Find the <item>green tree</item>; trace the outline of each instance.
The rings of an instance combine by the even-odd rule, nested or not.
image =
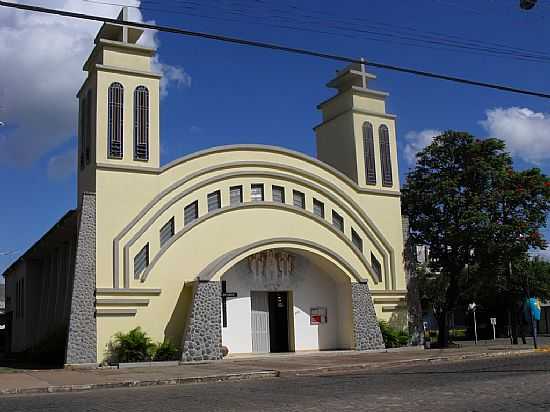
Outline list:
[[[440,347],[448,346],[448,327],[449,315],[465,295],[482,282],[472,276],[477,273],[497,276],[503,272],[487,270],[497,264],[503,265],[507,256],[521,256],[530,248],[544,247],[545,243],[539,231],[545,223],[548,210],[548,180],[537,168],[522,172],[514,172],[510,155],[506,152],[504,142],[497,139],[477,139],[467,133],[448,131],[434,139],[433,143],[417,154],[417,165],[408,175],[402,191],[403,212],[409,219],[412,240],[415,244],[428,246],[431,260],[427,266],[419,270],[419,283],[424,304],[429,303],[438,322]]]

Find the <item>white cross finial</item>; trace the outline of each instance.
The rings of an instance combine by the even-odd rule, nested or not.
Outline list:
[[[128,12],[129,8],[127,6],[123,6],[125,7],[122,7],[121,11],[117,19],[123,22],[129,21],[128,20]],[[128,27],[127,25],[123,25],[123,41],[124,43],[128,43]]]
[[[361,65],[360,65],[362,81],[362,87],[366,89],[367,87],[367,74],[365,60],[362,56],[361,58]]]

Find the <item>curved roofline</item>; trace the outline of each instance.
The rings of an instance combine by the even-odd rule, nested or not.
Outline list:
[[[175,167],[192,160],[202,157],[217,153],[236,151],[257,151],[274,152],[296,158],[317,166],[332,174],[350,186],[358,192],[400,197],[400,192],[394,190],[365,188],[361,187],[353,180],[332,166],[318,159],[298,151],[278,146],[257,144],[236,144],[234,145],[223,145],[205,149],[183,156],[170,162],[165,165],[158,168],[150,168],[135,166],[123,166],[104,163],[98,163],[98,168],[103,169],[134,171],[157,174],[161,174]]]

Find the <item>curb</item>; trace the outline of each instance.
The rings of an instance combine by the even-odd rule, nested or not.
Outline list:
[[[101,389],[128,388],[168,385],[181,385],[188,384],[245,380],[271,378],[280,376],[280,371],[261,371],[259,372],[254,372],[236,373],[220,375],[213,375],[198,377],[188,377],[150,380],[132,380],[126,381],[79,385],[66,385],[42,387],[30,388],[19,388],[0,390],[0,396],[5,395],[18,395],[37,394],[56,393],[79,392]]]

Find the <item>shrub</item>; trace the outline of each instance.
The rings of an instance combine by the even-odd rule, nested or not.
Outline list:
[[[126,333],[118,332],[114,337],[113,341],[109,343],[108,350],[111,363],[136,362],[142,362],[151,360],[155,351],[156,346],[151,339],[139,326]]]
[[[409,336],[405,331],[395,329],[388,324],[388,322],[380,320],[379,324],[382,335],[386,348],[392,348],[404,346],[408,344],[409,340]]]
[[[153,359],[155,361],[166,361],[179,360],[180,356],[180,352],[178,348],[172,343],[168,340],[157,344],[155,348],[155,351]]]

